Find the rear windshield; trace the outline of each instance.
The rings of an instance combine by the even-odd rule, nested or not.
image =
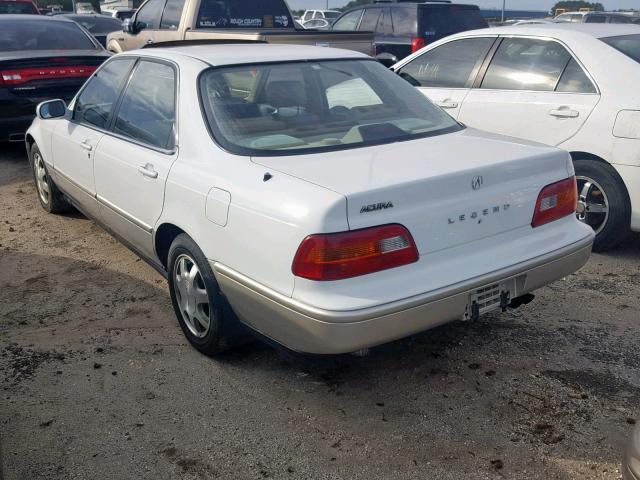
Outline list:
[[[601,40],[627,56],[640,63],[640,34],[629,35],[612,37],[602,38]]]
[[[216,140],[227,150],[243,155],[282,155],[346,149],[369,145],[389,143],[456,131],[463,128],[448,115],[428,101],[424,95],[377,62],[370,60],[331,61],[276,63],[210,69],[200,76],[200,93],[209,126]]]
[[[91,15],[75,15],[77,16],[68,17],[85,28],[92,33],[108,33],[122,29],[121,28],[122,22],[115,18],[105,16]]]
[[[21,19],[20,21],[6,22],[0,22],[0,51],[39,50],[98,50],[96,46],[78,25],[71,21]]]
[[[253,29],[286,28],[294,28],[293,21],[284,0],[202,0],[199,11],[196,24],[198,28]]]
[[[482,17],[478,8],[474,6],[458,5],[430,5],[420,7],[420,17],[419,26],[421,35],[428,39],[442,38],[451,34],[474,29],[483,28],[488,26],[486,22]]]
[[[0,14],[36,14],[37,12],[33,4],[24,2],[6,2],[0,1]]]

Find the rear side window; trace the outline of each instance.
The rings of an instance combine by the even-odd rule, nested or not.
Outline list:
[[[376,31],[380,34],[385,35],[393,35],[393,27],[390,10],[389,8],[384,8],[380,17]]]
[[[95,50],[99,48],[91,41],[89,37],[75,22],[58,20],[34,20],[22,19],[9,22],[3,21],[0,25],[0,51],[69,50]]]
[[[273,28],[294,28],[293,20],[285,3],[281,0],[202,0],[198,14],[196,27],[201,28],[217,28],[234,29],[243,28],[247,29],[256,28],[262,29]]]
[[[367,8],[364,13],[362,19],[358,28],[359,31],[375,31],[380,16],[381,10],[380,8]]]
[[[114,106],[119,97],[126,78],[135,62],[134,58],[123,58],[110,61],[90,79],[76,100],[73,117],[75,121],[104,129],[108,126],[109,119]]]
[[[162,17],[160,25],[160,29],[177,29],[179,26],[185,0],[167,0]]]
[[[358,10],[347,13],[336,21],[332,28],[333,30],[340,31],[354,31],[357,27],[362,14],[362,10]]]
[[[0,14],[37,14],[37,11],[32,3],[10,1],[10,2],[0,2]]]
[[[587,15],[585,19],[584,23],[606,23],[607,17],[603,15]]]
[[[459,32],[487,27],[486,21],[481,17],[479,9],[458,5],[448,5],[432,5],[420,7],[419,36],[423,37],[428,41],[442,38],[449,35]]]
[[[391,8],[393,25],[394,27],[394,35],[402,37],[415,37],[418,35],[417,8],[408,8],[400,7],[398,8]]]
[[[601,40],[620,52],[626,55],[640,64],[640,34],[636,34],[634,35],[628,35],[612,37],[602,38]]]
[[[490,89],[543,91],[553,91],[572,56],[558,42],[523,38],[505,38],[498,49],[486,73],[481,88]]]
[[[484,59],[495,38],[474,38],[453,41],[429,51],[415,59],[400,70],[398,74],[415,86],[430,87],[462,88],[469,85],[471,75],[475,68],[479,66]]]
[[[575,93],[596,93],[596,89],[585,73],[575,59],[572,58],[565,69],[556,88],[556,92]]]
[[[176,97],[175,78],[175,70],[167,64],[147,61],[141,61],[134,72],[124,94],[114,125],[114,132],[145,144],[162,149],[172,149],[174,144],[175,101]],[[153,78],[153,82],[148,81]]]

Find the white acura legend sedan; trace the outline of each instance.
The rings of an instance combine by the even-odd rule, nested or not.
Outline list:
[[[468,31],[436,42],[391,67],[454,117],[468,126],[562,148],[570,152],[574,163],[579,191],[578,218],[596,231],[595,250],[603,251],[613,247],[625,239],[630,231],[640,232],[640,99],[637,88],[640,77],[640,29],[638,25],[564,23],[560,24],[528,25]]]
[[[350,352],[397,339],[455,319],[474,319],[488,311],[529,302],[533,290],[579,269],[590,255],[594,231],[574,217],[577,197],[573,166],[567,153],[464,128],[402,79],[368,57],[352,52],[315,47],[260,45],[255,44],[146,49],[112,57],[90,78],[68,107],[61,100],[42,103],[26,139],[41,205],[54,214],[73,206],[101,224],[167,277],[174,309],[186,337],[200,351],[213,355],[233,345],[246,328],[293,350],[328,354]]]

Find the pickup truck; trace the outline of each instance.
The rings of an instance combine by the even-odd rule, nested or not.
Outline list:
[[[198,43],[210,43],[257,42],[284,44],[299,44],[343,48],[371,55],[373,47],[373,34],[358,32],[335,32],[304,30],[297,29],[290,11],[284,0],[265,0],[257,3],[252,0],[147,0],[130,20],[124,22],[122,32],[112,32],[107,39],[107,49],[115,54],[160,43],[165,45],[177,42]]]

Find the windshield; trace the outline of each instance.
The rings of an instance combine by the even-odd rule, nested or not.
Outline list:
[[[262,29],[271,28],[294,28],[293,21],[284,0],[262,0],[258,2],[251,0],[202,0],[197,17],[197,28],[258,28]]]
[[[10,1],[12,2],[6,2],[0,1],[0,14],[36,14],[37,12],[35,8],[32,3],[20,2]]]
[[[0,51],[41,50],[98,50],[96,46],[78,25],[71,21],[37,19],[39,20],[21,19],[21,21],[4,22],[0,23]]]
[[[627,56],[640,63],[640,34],[629,35],[612,37],[602,38],[601,40]]]
[[[245,155],[278,155],[335,150],[401,141],[455,131],[463,128],[443,111],[433,105],[419,91],[378,63],[372,60],[326,61],[255,65],[208,69],[200,78],[200,95],[211,131],[218,142],[229,151]]]

